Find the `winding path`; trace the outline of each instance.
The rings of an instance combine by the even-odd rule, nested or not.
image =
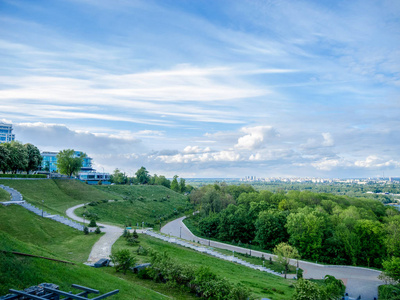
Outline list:
[[[88,259],[88,263],[94,263],[103,258],[110,258],[112,246],[123,233],[123,229],[119,227],[100,223],[97,223],[97,225],[102,227],[101,231],[105,233],[93,246],[90,254]],[[70,208],[66,212],[67,216],[75,220],[83,223],[84,219],[75,215],[74,211],[78,208],[83,206],[86,204],[81,204]],[[142,230],[137,230],[138,233],[142,233]]]
[[[348,266],[324,265],[299,260],[299,267],[304,270],[303,276],[307,279],[321,279],[326,275],[332,275],[339,279],[342,279],[346,286],[346,291],[350,297],[355,298],[361,295],[361,299],[373,300],[374,297],[378,298],[378,286],[385,283],[377,278],[381,272],[374,270],[365,268]],[[195,236],[186,226],[182,221],[186,217],[182,217],[168,223],[160,229],[162,233],[192,241],[198,242],[202,244],[217,248],[229,250],[241,253],[249,253],[249,249],[213,241]],[[263,255],[267,259],[275,256],[270,254],[258,251],[252,250],[250,255],[260,257]],[[295,265],[297,261],[293,261],[293,265]]]

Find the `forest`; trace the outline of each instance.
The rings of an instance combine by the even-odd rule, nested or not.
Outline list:
[[[199,212],[191,221],[196,226],[203,236],[241,245],[255,245],[265,250],[272,251],[275,246],[282,242],[286,242],[297,248],[302,259],[332,264],[360,266],[382,268],[383,261],[388,261],[393,257],[400,257],[400,212],[375,199],[344,196],[325,193],[316,193],[308,191],[257,191],[250,185],[228,185],[224,183],[205,185],[190,194],[190,201],[198,208]]]

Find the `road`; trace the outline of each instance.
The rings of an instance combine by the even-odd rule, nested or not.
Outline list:
[[[303,276],[307,279],[321,279],[326,275],[331,275],[343,281],[346,286],[346,291],[352,299],[361,296],[361,300],[373,300],[375,296],[378,299],[378,286],[384,284],[378,277],[381,272],[365,268],[349,266],[321,265],[322,264],[312,263],[300,260],[298,263],[300,268],[304,270]],[[211,247],[229,250],[241,253],[246,253],[250,254],[250,250],[248,249],[200,238],[192,234],[182,221],[186,217],[181,217],[181,218],[171,221],[161,228],[162,233],[192,241],[199,242],[205,245],[210,245]],[[267,253],[251,250],[251,255],[259,257],[263,255],[267,259],[275,256]],[[292,261],[293,265],[297,264],[297,261]]]

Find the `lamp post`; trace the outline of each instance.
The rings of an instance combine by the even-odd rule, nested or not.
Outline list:
[[[44,215],[44,200],[42,200],[42,218]]]
[[[209,233],[209,247],[210,245],[210,231]]]
[[[251,241],[249,242],[250,244],[250,257],[251,255]]]
[[[180,227],[180,239],[181,237],[181,231],[182,227]]]
[[[85,225],[85,219],[86,215],[84,214],[83,213],[84,221],[84,227]]]

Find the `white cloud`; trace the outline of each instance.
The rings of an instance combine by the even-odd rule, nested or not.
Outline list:
[[[400,162],[390,159],[391,160],[386,160],[377,156],[373,155],[369,155],[365,160],[358,160],[354,162],[355,166],[363,168],[399,168],[400,166]]]
[[[271,126],[257,126],[253,127],[245,127],[241,129],[241,133],[242,132],[247,134],[239,138],[234,148],[240,149],[244,149],[251,150],[257,149],[263,146],[267,142],[266,139],[270,139],[279,136],[276,130]]]
[[[332,135],[329,133],[322,133],[323,139],[324,139],[322,143],[322,145],[326,147],[330,147],[334,145],[334,141]]]

